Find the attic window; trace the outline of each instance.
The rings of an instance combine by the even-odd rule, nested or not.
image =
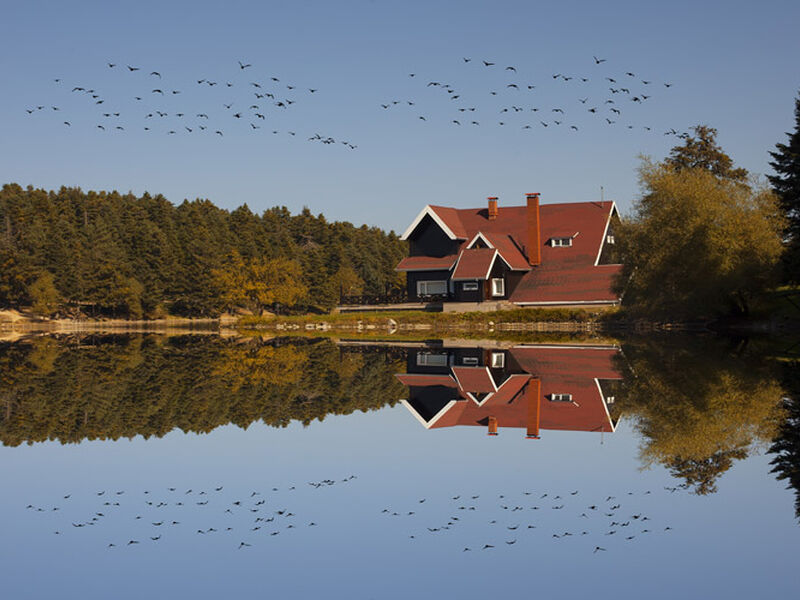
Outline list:
[[[572,402],[572,395],[567,393],[554,393],[550,395],[549,400],[556,402]]]
[[[615,244],[615,239],[614,235],[610,234],[606,236],[606,243],[611,245]]]
[[[572,247],[572,237],[557,237],[559,238],[553,237],[555,238],[550,238],[550,245],[553,247]]]

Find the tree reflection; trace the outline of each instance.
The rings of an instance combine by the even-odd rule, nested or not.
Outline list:
[[[0,442],[10,446],[49,440],[72,444],[83,440],[162,436],[176,428],[183,431],[208,432],[229,422],[245,428],[257,420],[274,427],[284,427],[296,420],[306,425],[327,415],[372,410],[396,403],[404,388],[392,377],[400,364],[393,355],[367,348],[341,349],[328,340],[227,340],[210,336],[185,336],[166,338],[155,336],[97,336],[80,338],[40,338],[31,342],[0,345]]]
[[[782,392],[771,363],[729,341],[702,337],[656,336],[629,342],[622,346],[629,368],[626,384],[625,404],[619,408],[635,421],[635,426],[642,435],[641,456],[644,465],[662,464],[698,494],[715,493],[718,478],[738,460],[746,458],[755,447],[766,444],[775,437],[783,417],[780,401]]]
[[[781,426],[778,437],[768,451],[776,456],[770,461],[773,466],[772,472],[776,474],[777,479],[788,481],[788,487],[795,489],[795,514],[800,520],[800,361],[794,361],[783,364],[783,380],[786,391],[786,396],[783,403],[788,417]]]

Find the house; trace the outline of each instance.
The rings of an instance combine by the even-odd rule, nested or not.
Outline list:
[[[401,403],[428,429],[462,426],[485,427],[490,435],[497,435],[499,427],[524,429],[528,438],[539,438],[541,429],[595,432],[614,432],[619,418],[615,410],[615,401],[622,392],[622,376],[617,364],[620,351],[617,347],[579,346],[517,346],[509,349],[461,348],[416,348],[408,351],[407,373],[395,375],[397,379],[409,388],[409,397]]]
[[[592,305],[616,305],[621,299],[613,290],[615,278],[622,269],[616,258],[614,234],[619,218],[614,202],[595,202],[540,204],[538,194],[528,194],[525,206],[498,207],[498,198],[490,197],[485,208],[460,209],[428,205],[416,217],[401,238],[409,242],[409,255],[398,264],[396,270],[406,272],[408,297],[413,301],[442,300],[446,302],[464,302],[505,301],[521,306]]]

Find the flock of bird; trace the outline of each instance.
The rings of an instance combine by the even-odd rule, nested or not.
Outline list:
[[[239,550],[252,547],[262,538],[289,534],[294,529],[318,526],[314,521],[300,522],[300,517],[285,506],[268,506],[268,498],[272,501],[278,492],[295,492],[297,486],[289,486],[282,490],[276,487],[267,492],[254,490],[231,501],[225,500],[224,486],[217,486],[208,490],[181,489],[170,487],[160,492],[145,490],[136,498],[128,500],[134,494],[124,491],[101,490],[93,494],[97,503],[79,519],[70,519],[52,534],[63,537],[67,532],[99,529],[116,518],[127,519],[135,532],[122,539],[107,540],[107,549],[111,549],[161,542],[179,529],[201,537],[224,536],[227,543]],[[60,506],[45,506],[27,505],[26,509],[35,513],[54,513],[65,514],[71,510],[69,504],[73,494],[65,494],[61,499]],[[349,483],[356,479],[355,474],[339,480],[327,479],[307,483],[314,489]],[[125,514],[125,508],[135,507],[135,515]]]
[[[593,56],[592,75],[575,75],[558,72],[544,76],[543,81],[522,79],[516,66],[463,57],[460,63],[469,69],[469,84],[462,87],[437,79],[424,79],[414,72],[407,75],[435,94],[445,104],[439,109],[422,111],[419,99],[393,99],[380,104],[383,110],[405,108],[419,121],[442,119],[431,115],[443,115],[454,126],[492,125],[527,130],[560,126],[574,134],[583,128],[588,117],[606,125],[654,132],[653,125],[636,123],[635,109],[649,103],[662,91],[668,90],[673,84],[642,77],[631,71],[608,73],[607,60]],[[121,133],[133,129],[169,135],[209,135],[222,137],[234,126],[254,133],[262,130],[273,135],[297,137],[297,131],[275,128],[287,111],[317,95],[318,88],[290,84],[275,76],[256,78],[253,64],[239,61],[232,67],[228,78],[217,80],[206,77],[195,79],[190,90],[172,86],[163,71],[107,61],[105,68],[129,79],[132,87],[131,98],[112,98],[97,87],[81,82],[67,83],[61,78],[54,79],[53,83],[84,99],[97,132]],[[570,104],[548,105],[542,95],[548,85],[570,86]],[[72,127],[73,121],[60,106],[43,103],[25,109],[28,115],[51,112],[63,116],[63,126]],[[300,138],[326,145],[341,145],[352,150],[357,148],[356,144],[317,132]],[[686,138],[688,134],[671,127],[663,134]],[[133,99],[137,108],[133,111],[127,103]]]
[[[638,538],[671,531],[670,527],[645,514],[642,509],[630,507],[639,497],[651,495],[651,491],[629,492],[619,498],[612,495],[596,501],[588,501],[576,490],[562,494],[542,493],[528,491],[489,498],[486,494],[458,494],[439,499],[423,498],[402,509],[386,507],[379,516],[398,519],[397,525],[408,534],[408,540],[417,540],[425,536],[448,536],[461,529],[476,540],[459,552],[483,551],[525,544],[533,539],[537,543],[565,543],[570,538],[588,540],[587,549],[593,553],[606,552],[615,544],[631,542]],[[70,506],[72,494],[62,495],[59,505],[39,506],[30,503],[25,509],[37,513],[64,515],[61,526],[52,533],[61,537],[86,530],[101,530],[111,522],[117,522],[108,528],[115,532],[128,531],[124,536],[105,540],[107,550],[162,542],[177,533],[210,539],[219,537],[230,549],[243,550],[281,535],[290,535],[293,530],[319,526],[316,521],[301,517],[284,504],[289,501],[278,492],[300,493],[295,486],[232,495],[224,493],[224,486],[220,485],[206,490],[170,488],[160,491],[145,490],[138,492],[100,490],[90,494],[91,502],[80,501],[81,518],[75,519],[76,508]],[[342,479],[326,479],[306,483],[313,490],[352,483],[358,477],[351,475]],[[664,489],[673,492],[689,487],[683,484]]]
[[[402,509],[384,508],[380,513],[388,518],[414,519],[414,531],[407,538],[417,540],[424,536],[448,536],[460,529],[486,529],[480,525],[487,525],[491,537],[479,539],[463,548],[460,552],[485,551],[525,544],[532,539],[538,544],[557,540],[565,544],[569,538],[591,540],[586,549],[592,553],[605,552],[615,543],[629,543],[640,537],[672,531],[672,527],[664,524],[656,525],[656,521],[639,509],[623,508],[623,497],[607,496],[605,500],[585,502],[581,498],[578,490],[563,495],[525,491],[515,495],[501,494],[491,499],[479,494],[460,494],[450,497],[443,509],[436,510],[435,522],[418,523],[421,516],[420,509],[428,503],[428,498],[422,498],[414,505]],[[624,498],[626,506],[636,499],[636,492],[628,492]],[[688,488],[687,484],[665,488],[669,493]],[[565,529],[569,523],[575,524],[575,516],[581,527],[570,530]],[[652,491],[643,491],[640,496],[649,496]]]
[[[409,73],[408,77],[413,78],[451,105],[446,117],[453,126],[471,126],[490,125],[516,127],[523,130],[562,126],[572,132],[578,132],[583,125],[584,117],[592,117],[608,126],[622,126],[631,130],[639,128],[650,133],[654,128],[650,125],[634,125],[628,118],[632,108],[646,104],[661,90],[667,90],[674,85],[669,82],[657,83],[651,79],[639,77],[634,72],[626,71],[620,75],[604,76],[606,59],[593,56],[594,75],[590,76],[553,73],[545,78],[545,82],[520,79],[518,67],[498,65],[494,62],[463,57],[462,62],[471,69],[469,73],[470,82],[480,82],[477,92],[473,84],[470,92],[443,80],[422,79],[417,73]],[[548,84],[571,86],[575,96],[571,105],[546,106],[540,93]],[[432,120],[428,113],[420,114],[419,100],[393,99],[380,104],[383,110],[406,107],[420,122]],[[483,87],[482,71],[495,72],[490,85]],[[688,134],[670,127],[664,134],[685,138]],[[497,70],[507,75],[502,83],[498,83]],[[599,81],[603,88],[591,84]]]
[[[290,111],[296,104],[316,95],[319,88],[298,86],[283,81],[277,77],[258,78],[252,74],[253,65],[239,61],[229,79],[216,80],[206,77],[196,79],[192,85],[194,89],[175,89],[161,71],[107,61],[105,67],[128,79],[134,90],[127,98],[111,97],[98,87],[81,82],[66,83],[63,78],[53,78],[53,83],[71,94],[83,98],[94,121],[93,126],[96,131],[122,133],[132,129],[169,135],[210,135],[223,137],[230,127],[238,126],[253,132],[262,130],[273,135],[297,136],[296,131],[276,129],[272,124],[278,112]],[[73,121],[61,107],[51,104],[38,104],[25,109],[28,115],[51,112],[62,115],[64,127],[73,127]],[[306,140],[327,145],[340,144],[352,150],[356,149],[356,145],[346,140],[338,140],[328,135],[313,133]],[[118,108],[132,100],[136,103],[136,111]]]

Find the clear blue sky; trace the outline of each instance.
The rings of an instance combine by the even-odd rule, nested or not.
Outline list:
[[[643,471],[637,456],[640,439],[625,420],[615,434],[592,433],[544,431],[540,441],[526,440],[522,430],[504,429],[496,438],[475,427],[426,430],[401,405],[376,412],[328,417],[322,422],[276,430],[255,422],[245,431],[230,425],[204,435],[172,433],[162,438],[60,444],[56,442],[0,448],[0,515],[3,588],[7,598],[129,599],[154,598],[448,598],[529,597],[532,591],[545,598],[760,598],[790,598],[797,591],[796,559],[800,533],[793,515],[793,494],[769,472],[769,454],[738,462],[720,478],[718,493],[702,497],[663,489],[680,483],[659,467]],[[615,502],[630,525],[610,537],[606,509]],[[328,478],[338,481],[334,486],[315,489],[306,484]],[[99,512],[103,514],[95,527],[73,528]],[[455,515],[460,521],[448,530],[426,531],[446,524]],[[276,518],[253,532],[257,516]],[[275,510],[290,510],[296,517],[275,516]],[[630,517],[637,514],[650,518],[645,524]],[[212,527],[218,530],[204,536],[195,533]],[[262,499],[259,515],[249,512]],[[358,478],[346,484],[340,480],[353,474]],[[238,551],[241,540],[253,545]],[[553,538],[568,531],[573,537]]]
[[[601,186],[625,211],[638,194],[636,171],[639,153],[661,159],[678,140],[662,133],[704,123],[718,128],[720,145],[742,166],[756,173],[768,173],[768,152],[793,127],[793,103],[800,85],[799,3],[786,2],[386,2],[380,0],[352,2],[4,2],[0,51],[0,180],[51,189],[64,185],[163,194],[173,202],[203,197],[230,209],[245,202],[256,212],[281,204],[296,212],[306,206],[331,218],[403,230],[424,204],[482,205],[487,195],[499,195],[501,205],[521,203],[526,192],[541,191],[543,202],[596,200]],[[285,109],[253,94],[266,91],[296,102]],[[333,145],[307,139],[317,134],[337,140]],[[630,98],[643,93],[652,97],[638,104]],[[96,98],[71,88],[95,89]],[[453,92],[426,83],[451,84]],[[632,92],[611,94],[613,85]]]

